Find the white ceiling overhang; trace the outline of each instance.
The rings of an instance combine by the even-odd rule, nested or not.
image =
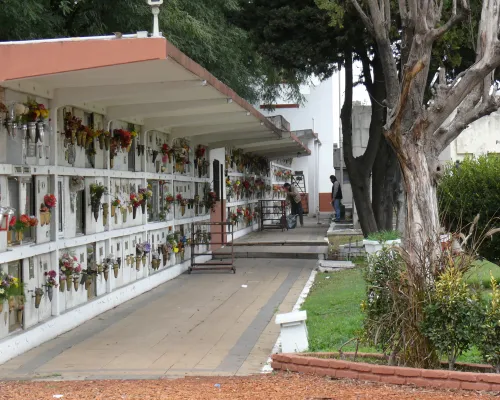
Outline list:
[[[73,106],[105,114],[111,120],[121,120],[142,125],[147,130],[157,130],[169,133],[172,138],[188,137],[213,148],[227,146],[240,147],[250,152],[275,158],[300,154],[308,155],[311,151],[294,135],[277,127],[257,110],[163,38],[137,38],[133,36],[122,39],[104,38],[0,43],[0,59],[11,65],[21,64],[29,67],[0,72],[0,86],[48,98],[51,108]],[[37,67],[37,59],[42,52],[53,65],[44,61]],[[62,62],[57,63],[58,57],[64,57]],[[121,52],[127,52],[126,57]]]

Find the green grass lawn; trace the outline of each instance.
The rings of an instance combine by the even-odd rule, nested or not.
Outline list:
[[[360,308],[360,304],[365,297],[365,284],[362,273],[362,266],[353,269],[330,273],[319,273],[309,295],[302,307],[308,314],[307,324],[309,337],[309,350],[316,352],[336,352],[342,344],[353,338],[357,337],[362,328],[363,315]],[[486,293],[489,286],[490,270],[500,281],[500,267],[486,261],[477,263],[477,267],[469,273],[468,281],[478,287],[482,286]],[[459,361],[478,363],[482,362],[480,355],[475,347],[459,358]],[[359,352],[377,352],[376,349],[360,345]],[[344,351],[354,351],[356,344],[352,342],[343,348]]]

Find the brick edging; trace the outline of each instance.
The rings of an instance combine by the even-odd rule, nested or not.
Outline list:
[[[483,391],[500,391],[500,374],[464,372],[441,370],[432,370],[413,368],[386,366],[366,363],[314,357],[310,354],[305,356],[296,354],[273,354],[271,365],[273,369],[341,378],[357,379],[367,381],[401,385],[412,384],[421,387],[427,387],[445,389],[457,389]]]

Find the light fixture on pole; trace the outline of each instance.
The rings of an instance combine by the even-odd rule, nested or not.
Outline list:
[[[154,19],[153,20],[153,28],[152,37],[160,37],[158,16],[160,11],[160,5],[164,4],[163,3],[163,0],[147,0],[149,6],[150,5],[151,6]]]

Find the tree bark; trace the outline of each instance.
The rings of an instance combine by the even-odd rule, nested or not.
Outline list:
[[[372,171],[372,206],[377,224],[378,230],[392,230],[394,222],[394,213],[397,199],[396,194],[395,187],[399,186],[399,179],[397,159],[394,152],[386,140],[382,140],[380,146]]]

